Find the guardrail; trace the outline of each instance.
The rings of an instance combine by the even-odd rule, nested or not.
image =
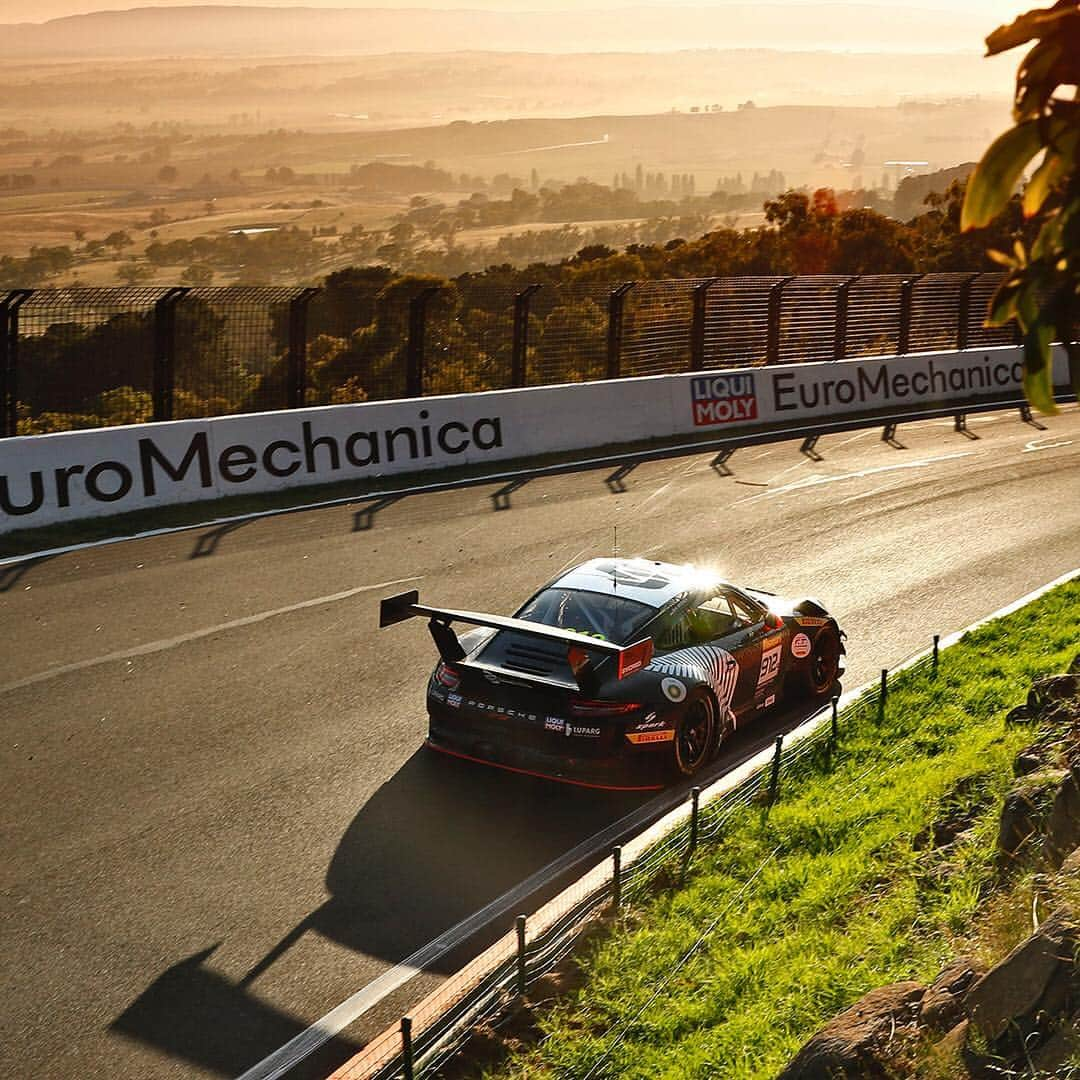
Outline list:
[[[660,374],[1013,344],[1015,330],[982,326],[999,274],[954,274],[713,278],[610,283],[531,284],[520,290],[461,279],[440,286],[356,281],[343,288],[70,288],[0,292],[0,437],[115,425]]]
[[[890,671],[883,669],[880,680],[841,699],[832,699],[790,733],[778,736],[771,747],[705,788],[694,787],[675,808],[636,837],[612,849],[608,858],[530,915],[519,915],[512,929],[415,1006],[399,1023],[386,1029],[332,1074],[332,1080],[412,1080],[435,1075],[481,1025],[495,1026],[514,1011],[536,982],[555,968],[598,917],[625,909],[647,893],[663,872],[684,878],[698,850],[723,838],[726,822],[739,810],[757,803],[765,812],[782,796],[784,783],[812,761],[836,752],[846,725],[858,716],[885,710],[891,681],[902,672],[924,669],[937,671],[942,653],[940,638],[935,634],[931,648],[916,653]],[[246,1074],[241,1080],[272,1080],[285,1075],[342,1029],[323,1021]]]

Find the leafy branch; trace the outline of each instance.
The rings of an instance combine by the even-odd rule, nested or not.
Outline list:
[[[1018,68],[1013,109],[1014,126],[996,139],[987,150],[969,181],[961,218],[962,230],[985,226],[1004,209],[1029,165],[1041,154],[1041,160],[1027,184],[1021,201],[1024,216],[1038,223],[1038,232],[1028,248],[1018,238],[1009,252],[991,251],[988,255],[1006,268],[1007,273],[990,306],[989,323],[1000,326],[1016,318],[1024,335],[1024,391],[1029,401],[1044,412],[1055,413],[1052,344],[1056,339],[1066,346],[1073,389],[1080,395],[1080,344],[1073,340],[1080,310],[1080,4],[1075,0],[1059,0],[1052,8],[1033,10],[991,33],[986,40],[988,57],[1035,41]]]

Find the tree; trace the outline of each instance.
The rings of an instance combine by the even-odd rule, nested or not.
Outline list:
[[[986,225],[1006,207],[1025,170],[1037,156],[1043,155],[1022,196],[1023,214],[1037,223],[1038,233],[1030,244],[1015,239],[1011,252],[993,251],[991,256],[1008,270],[991,304],[990,322],[998,326],[1015,319],[1024,333],[1024,391],[1029,401],[1045,413],[1055,412],[1051,345],[1055,338],[1066,345],[1073,388],[1080,394],[1080,344],[1072,339],[1080,308],[1080,99],[1080,8],[1075,0],[1059,0],[1050,8],[1029,11],[1007,26],[1000,27],[987,37],[987,55],[996,55],[1035,40],[1018,69],[1013,111],[1014,126],[997,138],[987,150],[969,181],[960,224],[966,230]]]
[[[118,278],[130,285],[135,285],[144,283],[152,278],[154,274],[153,268],[148,264],[133,261],[121,263],[116,272]]]
[[[158,171],[157,176],[158,180],[164,183],[172,183],[177,179],[178,171],[175,166],[169,165],[164,165]]]
[[[181,276],[181,282],[185,285],[197,287],[210,285],[214,278],[215,272],[212,267],[204,263],[193,263],[185,269]]]
[[[109,234],[104,239],[104,244],[115,249],[118,254],[125,247],[132,245],[133,241],[129,234],[123,230],[116,230]]]

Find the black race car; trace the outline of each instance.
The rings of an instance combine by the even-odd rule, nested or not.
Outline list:
[[[638,559],[601,558],[579,565],[542,587],[512,618],[422,605],[415,590],[381,601],[380,627],[425,615],[441,658],[428,684],[429,746],[451,755],[579,785],[628,790],[648,790],[699,771],[733,730],[783,699],[827,697],[842,672],[843,635],[835,620],[816,599],[789,601],[759,590],[736,587],[698,569]],[[454,622],[478,627],[458,635]]]

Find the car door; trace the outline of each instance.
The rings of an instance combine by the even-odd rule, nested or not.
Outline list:
[[[740,718],[773,703],[776,699],[782,668],[783,636],[768,625],[767,612],[758,604],[738,591],[724,586],[702,606],[716,612],[728,621],[727,631],[715,642],[735,656],[739,669],[739,675],[732,707]]]
[[[731,698],[731,707],[738,718],[754,709],[760,654],[761,637],[755,632],[760,628],[752,621],[756,618],[763,626],[764,614],[749,611],[733,602],[735,598],[725,588],[718,588],[700,600],[691,613],[695,642],[716,646],[734,658],[738,668],[737,680]]]

